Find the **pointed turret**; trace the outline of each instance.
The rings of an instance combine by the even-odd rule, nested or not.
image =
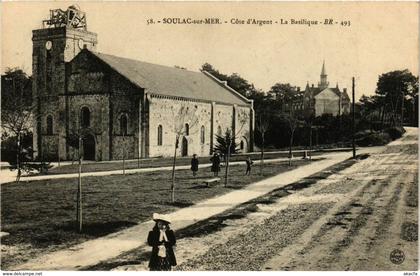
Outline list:
[[[327,80],[327,76],[325,66],[325,59],[323,62],[320,78],[320,81],[318,85],[318,86],[320,89],[324,89],[328,87],[329,84]]]
[[[322,67],[321,76],[327,76],[325,68],[325,61],[324,59]]]

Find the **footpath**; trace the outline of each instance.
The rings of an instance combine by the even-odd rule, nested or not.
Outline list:
[[[148,233],[154,225],[154,221],[150,220],[123,230],[94,240],[88,241],[66,249],[54,252],[41,256],[26,263],[11,268],[11,270],[40,270],[44,271],[53,270],[79,270],[117,256],[127,251],[140,247],[145,247]],[[172,213],[168,214],[172,221],[171,228],[176,231],[191,225],[197,222],[223,212],[238,205],[263,195],[277,189],[298,181],[313,174],[326,169],[331,166],[351,157],[351,153],[344,153],[324,155],[322,159],[318,157],[312,159],[317,161],[277,175],[249,185],[241,190],[238,190],[200,202],[192,206],[180,209]]]
[[[19,182],[23,182],[52,179],[75,178],[79,177],[79,173],[65,173],[61,174],[39,175],[22,175]],[[10,166],[6,163],[0,163],[1,170],[0,171],[0,185],[7,183],[14,182],[16,178],[16,171],[11,171],[7,168]],[[125,169],[125,174],[131,174],[147,172],[162,171],[167,171],[172,170],[172,164],[167,166],[157,167],[150,167],[135,169]],[[333,149],[324,149],[312,152],[317,153],[313,158],[332,154],[340,154],[344,152],[350,152],[351,149],[347,148],[337,148]],[[103,176],[108,175],[123,174],[122,168],[117,170],[86,172],[82,172],[80,177],[93,176]],[[290,160],[286,157],[280,157],[278,158],[268,159],[264,160],[264,163],[272,163]],[[293,160],[301,159],[303,155],[303,150],[292,151],[295,156]],[[190,169],[190,165],[175,166],[175,170],[181,170]],[[247,154],[253,156],[253,159],[257,162],[259,162],[259,152]],[[245,165],[244,161],[234,161],[228,163],[233,166],[238,165]],[[122,160],[116,160],[112,161],[107,161],[95,162],[98,163],[122,163]],[[207,168],[211,166],[211,163],[204,163],[199,165],[199,168]],[[64,160],[60,165],[69,165],[72,163]],[[276,151],[268,153],[288,153],[288,151]],[[126,162],[133,162],[137,160],[126,160]],[[57,167],[58,163],[51,163],[53,165]],[[90,161],[86,161],[86,165],[92,162]]]
[[[20,178],[20,182],[36,181],[40,180],[55,179],[60,179],[77,178],[79,173],[67,173],[65,174],[39,175],[33,176],[23,176]],[[160,171],[165,171],[172,170],[172,166],[164,166],[162,167],[154,167],[134,169],[126,169],[124,174],[132,174],[149,172]],[[6,169],[0,171],[0,185],[12,182],[14,182],[16,178],[16,173]],[[106,171],[88,172],[82,172],[80,177],[95,176],[105,176],[110,175],[123,174],[123,169]],[[270,159],[264,160],[264,163],[271,163],[284,161],[288,161],[290,158],[278,158],[274,159]],[[332,152],[321,155],[318,155],[312,158],[328,156],[338,154],[343,154],[343,152]],[[183,165],[179,166],[176,166],[176,170],[181,170],[190,169],[190,165]],[[228,163],[231,165],[245,165],[244,161],[236,161]],[[200,164],[198,168],[204,168],[211,167],[211,163],[204,164]],[[298,160],[302,159],[302,156],[292,158],[292,160]],[[346,154],[350,154],[348,151]],[[260,162],[257,159],[256,162]]]

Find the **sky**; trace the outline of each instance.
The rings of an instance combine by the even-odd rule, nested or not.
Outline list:
[[[206,61],[225,74],[237,73],[264,91],[268,91],[276,82],[287,83],[304,88],[307,82],[317,85],[324,59],[330,86],[346,87],[350,93],[352,76],[356,79],[356,98],[374,93],[379,75],[388,71],[408,69],[418,76],[419,58],[419,4],[414,2],[211,2],[60,2],[1,2],[1,73],[9,67],[20,67],[30,74],[32,69],[32,30],[42,28],[41,20],[49,18],[49,10],[59,8],[64,9],[75,3],[87,14],[88,30],[98,34],[97,51],[158,64],[185,67],[196,72]],[[210,25],[178,24],[147,24],[147,19],[161,20],[165,18],[219,18],[223,24]],[[323,25],[290,24],[291,20],[323,21],[330,18],[339,24]],[[271,20],[273,24],[260,26],[252,24],[231,24],[236,20]],[[342,26],[340,22],[349,22],[351,26]],[[289,24],[279,24],[282,19]]]

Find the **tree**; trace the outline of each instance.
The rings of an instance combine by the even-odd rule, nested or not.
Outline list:
[[[226,161],[225,172],[225,187],[227,187],[228,180],[229,166],[229,161],[231,154],[235,154],[239,152],[239,147],[235,140],[236,140],[236,136],[233,134],[231,129],[226,129],[225,134],[221,136],[217,135],[216,136],[216,145],[214,149],[214,151],[221,153],[225,157]]]
[[[413,75],[410,71],[406,69],[407,70],[398,70],[385,73],[379,76],[377,84],[376,94],[381,97],[383,97],[383,107],[384,109],[382,117],[383,119],[385,115],[385,109],[390,111],[391,115],[392,125],[395,127],[398,114],[401,114],[400,120],[403,120],[404,103],[406,100],[406,96],[410,94],[414,88],[418,87],[418,78]]]
[[[174,109],[173,114],[174,121],[173,122],[173,132],[175,135],[174,153],[172,170],[171,185],[171,200],[173,204],[175,201],[175,171],[177,152],[179,147],[180,137],[187,137],[191,134],[196,132],[195,127],[198,123],[198,117],[196,114],[197,107],[191,108],[186,104],[182,104],[179,109]]]
[[[222,74],[210,64],[209,63],[205,63],[204,65],[203,63],[201,70],[209,73],[213,76],[222,81],[226,81],[228,80],[228,76],[224,74]]]
[[[292,151],[293,142],[294,138],[295,131],[298,126],[300,122],[294,115],[292,112],[287,113],[283,114],[283,118],[287,121],[289,128],[289,156],[288,154],[289,160],[289,166],[291,166],[291,161],[293,156]]]
[[[30,78],[22,70],[17,68],[11,69],[9,68],[1,79],[2,96],[1,101],[2,108],[1,115],[1,123],[2,129],[16,137],[16,143],[15,147],[16,157],[16,161],[12,167],[17,170],[17,175],[16,182],[19,181],[22,171],[22,165],[24,161],[22,158],[28,154],[32,154],[32,149],[25,149],[26,153],[22,152],[23,148],[21,142],[22,136],[32,132],[32,122],[34,114],[34,107],[32,104],[31,85],[32,83]]]
[[[295,95],[294,87],[292,87],[289,83],[283,84],[285,83],[276,83],[276,84],[272,86],[268,92],[269,97],[278,103],[282,107],[282,109],[285,104],[290,104],[293,99],[294,99]]]
[[[235,134],[232,129],[227,128],[224,136],[216,135],[216,145],[214,149],[217,152],[224,154],[226,160],[225,175],[225,187],[227,187],[228,183],[229,167],[229,163],[231,154],[234,154],[238,152],[238,146],[236,143],[236,138],[241,132],[244,126],[249,119],[249,114],[243,110],[238,113],[238,121],[240,125],[238,129],[237,128]]]
[[[245,97],[249,98],[256,95],[259,91],[255,88],[253,84],[249,83],[246,79],[242,78],[238,73],[234,73],[230,75],[226,75],[221,73],[211,65],[209,63],[205,63],[204,65],[203,63],[201,70],[209,73],[218,79],[222,81],[226,81],[228,86],[230,87]]]
[[[268,110],[260,110],[256,113],[258,113],[256,123],[256,129],[260,135],[261,137],[261,143],[260,172],[261,176],[263,174],[264,158],[264,157],[265,135],[269,128],[270,124],[270,119]]]

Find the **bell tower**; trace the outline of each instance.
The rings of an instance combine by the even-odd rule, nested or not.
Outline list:
[[[327,80],[327,76],[325,68],[325,62],[324,60],[322,67],[320,78],[320,81],[318,85],[319,88],[324,89],[328,87],[329,86],[329,82]]]
[[[33,145],[35,152],[35,156],[44,159],[50,159],[56,162],[60,156],[61,160],[66,158],[65,129],[66,116],[65,111],[66,69],[66,63],[70,61],[84,48],[95,50],[97,43],[97,34],[87,31],[87,21],[86,14],[76,5],[72,5],[64,11],[60,9],[50,10],[49,18],[42,21],[42,29],[32,30],[33,51],[32,55],[33,101],[36,105],[36,110],[34,118]]]

